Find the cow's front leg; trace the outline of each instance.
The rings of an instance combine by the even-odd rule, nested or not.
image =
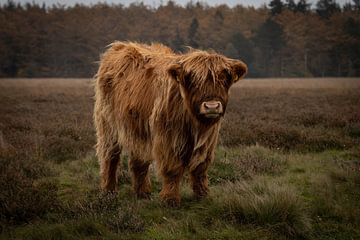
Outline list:
[[[179,167],[176,169],[168,170],[164,170],[161,172],[162,178],[162,189],[160,193],[160,196],[162,200],[170,206],[175,207],[180,205],[180,183],[184,172],[184,168],[183,167]]]
[[[192,188],[194,193],[195,197],[200,199],[201,198],[206,197],[209,191],[208,184],[208,177],[207,173],[209,162],[204,162],[200,164],[197,167],[191,171],[190,172]]]
[[[132,180],[133,188],[135,193],[138,198],[150,198],[151,192],[151,183],[149,175],[149,167],[150,163],[139,159],[132,156],[130,159],[129,163],[129,167],[131,171]]]

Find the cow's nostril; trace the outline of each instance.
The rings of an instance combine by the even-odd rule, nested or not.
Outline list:
[[[205,102],[204,104],[207,109],[216,109],[220,107],[220,102]]]

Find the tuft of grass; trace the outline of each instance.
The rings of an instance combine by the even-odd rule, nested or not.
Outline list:
[[[130,232],[135,233],[144,231],[145,223],[140,216],[137,205],[119,197],[117,194],[103,193],[98,194],[94,193],[89,193],[85,199],[76,202],[72,205],[68,205],[64,212],[65,214],[64,219],[91,219],[102,224],[112,232],[118,233],[123,232]]]
[[[355,154],[357,153],[351,153],[349,154],[342,154],[344,155],[334,157],[333,159],[335,167],[330,171],[330,176],[333,180],[349,182],[355,185],[360,185],[360,157]]]
[[[210,166],[209,171],[209,177],[210,183],[215,184],[217,184],[226,181],[234,181],[238,180],[238,176],[233,166],[232,162],[228,160],[228,149],[222,148],[218,148],[216,152],[216,155],[214,163]]]
[[[249,182],[251,183],[243,182],[228,183],[218,188],[213,196],[215,207],[218,211],[229,219],[233,219],[240,223],[246,223],[257,224],[263,226],[268,227],[276,232],[279,232],[289,236],[306,236],[309,232],[311,228],[311,222],[303,199],[292,189],[286,186],[280,186],[274,183],[270,184],[263,181]]]
[[[316,177],[313,178],[311,184],[311,207],[313,218],[319,222],[330,221],[334,221],[340,223],[346,223],[350,225],[357,226],[360,224],[360,203],[359,205],[360,193],[359,182],[355,182],[359,179],[358,172],[347,172],[343,170],[333,169],[325,175]]]

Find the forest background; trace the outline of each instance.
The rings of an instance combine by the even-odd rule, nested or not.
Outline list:
[[[34,3],[20,4],[10,1],[0,7],[0,77],[91,77],[95,74],[101,53],[105,51],[107,45],[114,41],[160,42],[169,46],[176,51],[184,52],[187,46],[203,49],[212,49],[229,57],[243,59],[249,66],[249,77],[335,77],[344,76],[349,77],[360,76],[360,0],[355,0],[341,6],[334,0],[320,0],[313,6],[305,0],[296,1],[292,0],[272,0],[270,4],[257,8],[238,5],[230,8],[226,5],[209,6],[205,3],[191,1],[183,7],[171,1],[154,8],[141,3],[135,3],[128,5],[99,3],[95,5],[87,5],[77,4],[73,6],[57,5],[48,6]]]

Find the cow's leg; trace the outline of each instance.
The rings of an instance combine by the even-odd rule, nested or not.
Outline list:
[[[107,191],[117,191],[117,169],[120,158],[121,148],[117,141],[117,137],[114,132],[111,126],[106,119],[102,117],[102,113],[97,109],[101,109],[97,106],[95,109],[95,122],[97,138],[96,151],[99,161],[100,166],[101,188]]]
[[[208,186],[208,179],[207,172],[209,164],[209,162],[204,162],[200,164],[199,164],[196,168],[191,171],[190,170],[191,182],[193,191],[196,198],[201,198],[206,197],[209,191]]]
[[[161,171],[162,179],[162,189],[160,193],[160,198],[170,206],[178,206],[180,203],[180,183],[184,172],[184,168],[181,166],[176,169],[170,170],[165,170]]]
[[[98,144],[97,149],[98,155],[100,162],[101,187],[103,190],[110,191],[112,192],[117,191],[117,169],[119,164],[120,156],[120,148],[118,144],[113,144],[109,146],[105,144]]]
[[[151,183],[149,173],[149,168],[150,162],[145,162],[135,157],[132,156],[130,157],[129,166],[131,172],[133,188],[138,198],[149,198],[151,193]]]

